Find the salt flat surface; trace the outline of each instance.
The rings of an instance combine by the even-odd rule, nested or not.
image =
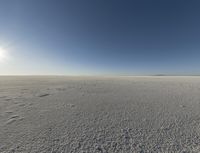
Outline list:
[[[35,152],[68,153],[112,153],[117,152],[121,153],[144,152],[200,152],[200,77],[158,77],[153,77],[0,77],[0,152],[35,153]]]

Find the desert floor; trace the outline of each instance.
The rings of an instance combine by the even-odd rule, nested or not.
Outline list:
[[[0,77],[0,152],[35,153],[35,152],[66,153],[110,153],[117,152],[121,153],[142,152],[200,152],[200,77],[166,77],[162,76],[146,77],[52,77],[48,76],[40,77],[35,77]]]

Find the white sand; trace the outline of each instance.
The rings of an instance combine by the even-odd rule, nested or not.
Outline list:
[[[117,152],[122,153],[141,152],[200,152],[200,77],[0,77],[0,152],[34,153],[38,152],[71,153],[110,153]]]

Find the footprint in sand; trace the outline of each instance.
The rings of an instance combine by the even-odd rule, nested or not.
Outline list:
[[[17,115],[13,115],[7,120],[6,125],[11,124],[16,121],[18,120],[16,119],[20,117]]]
[[[56,88],[56,90],[61,91],[65,91],[67,89],[65,88]]]
[[[29,103],[29,106],[32,106],[33,104],[34,103]]]
[[[23,107],[27,104],[22,104],[24,103],[20,104],[17,106]]]
[[[14,112],[10,110],[9,110],[4,113],[10,114]]]
[[[73,104],[67,104],[67,106],[71,108],[75,107],[75,105]]]
[[[12,99],[11,98],[7,98],[7,99],[4,100],[6,101],[11,101]]]
[[[6,122],[5,124],[7,125],[10,124],[14,123],[14,122],[23,120],[25,118],[18,116],[20,115],[12,115]]]
[[[22,89],[22,91],[25,91],[29,89],[27,89]]]
[[[11,124],[17,120],[13,118],[11,119],[10,119],[5,123],[6,125]]]
[[[179,105],[179,107],[183,108],[187,107],[184,105]]]
[[[51,95],[49,94],[43,94],[39,95],[39,97],[45,97]]]
[[[19,115],[13,115],[9,118],[12,119],[19,118]]]

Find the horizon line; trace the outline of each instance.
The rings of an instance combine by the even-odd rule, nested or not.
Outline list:
[[[0,74],[0,77],[16,77],[14,76],[18,77],[23,76],[21,77],[25,76],[30,77],[34,76],[36,77],[38,76],[43,77],[50,76],[54,77],[52,76],[59,77],[170,77],[177,76],[181,77],[182,76],[182,77],[193,76],[198,76],[196,77],[200,76],[200,75],[178,75],[173,74],[167,75],[164,74],[160,75],[161,74],[157,75],[158,74],[152,75],[109,75],[105,74],[99,75],[89,75],[85,74],[81,75],[77,75],[61,74],[7,74],[3,75],[5,74]]]

